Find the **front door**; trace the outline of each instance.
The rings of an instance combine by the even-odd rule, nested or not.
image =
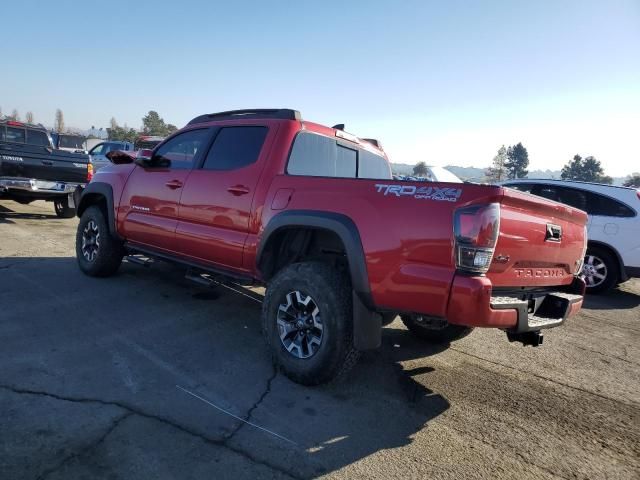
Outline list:
[[[210,130],[201,128],[183,132],[169,139],[155,150],[147,167],[137,166],[129,178],[123,191],[118,217],[121,221],[119,229],[127,240],[140,244],[169,252],[175,252],[175,231],[177,223],[179,202],[187,176],[199,158],[210,134]]]
[[[243,249],[248,233],[253,198],[276,128],[254,125],[222,127],[216,131],[214,140],[201,167],[192,170],[188,178],[181,197],[178,225],[176,231],[179,252],[195,260],[237,270],[242,268]]]

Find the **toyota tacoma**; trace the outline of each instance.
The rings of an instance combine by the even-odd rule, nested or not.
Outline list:
[[[579,276],[586,246],[585,227],[587,216],[582,210],[499,186],[452,183],[405,182],[393,180],[388,159],[377,140],[360,138],[344,131],[344,125],[329,127],[302,120],[298,111],[286,109],[235,110],[199,116],[150,151],[109,153],[113,163],[97,172],[80,197],[77,213],[80,218],[76,240],[77,261],[81,270],[92,277],[114,275],[124,258],[146,263],[150,259],[167,260],[187,267],[189,277],[219,283],[267,286],[262,306],[262,327],[275,364],[292,380],[309,386],[327,382],[354,366],[360,352],[380,346],[382,326],[399,315],[410,331],[426,341],[449,343],[469,333],[475,326],[502,329],[510,341],[537,346],[542,342],[541,330],[558,326],[581,309],[585,284]]]

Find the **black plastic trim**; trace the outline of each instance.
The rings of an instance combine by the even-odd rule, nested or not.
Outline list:
[[[308,227],[328,230],[337,234],[344,244],[348,258],[353,290],[358,294],[364,305],[373,310],[374,306],[369,284],[365,257],[359,232],[354,222],[347,216],[332,212],[309,210],[288,210],[278,214],[271,219],[262,234],[257,254],[257,265],[260,265],[264,248],[268,243],[270,237],[276,232],[284,228],[303,227]]]
[[[249,119],[281,119],[301,121],[301,116],[299,111],[290,109],[243,109],[241,110],[234,110],[208,114],[201,115],[191,120],[187,125],[209,122],[210,121],[226,120]]]
[[[83,213],[91,204],[88,198],[89,194],[96,194],[104,198],[107,205],[107,217],[110,234],[120,239],[116,229],[115,218],[115,213],[113,197],[113,190],[110,184],[102,182],[90,182],[83,190],[76,208],[76,216],[81,217]]]
[[[640,278],[640,267],[625,267],[626,276],[629,278]]]

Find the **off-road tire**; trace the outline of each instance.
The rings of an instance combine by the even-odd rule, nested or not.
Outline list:
[[[65,197],[58,199],[54,200],[54,210],[56,214],[59,218],[73,218],[76,214],[76,209],[68,205],[68,199],[65,195]]]
[[[353,316],[351,284],[347,275],[328,264],[320,262],[304,262],[289,265],[278,272],[268,284],[262,310],[262,329],[275,366],[294,382],[310,386],[326,383],[340,377],[350,370],[358,361],[360,353],[353,345]],[[287,303],[287,295],[292,292],[301,292],[301,295],[311,297],[318,308],[322,326],[322,341],[313,355],[308,358],[299,358],[287,350],[281,340],[277,321],[280,305]]]
[[[94,205],[87,208],[82,215],[78,227],[76,237],[76,256],[79,267],[86,275],[98,277],[104,277],[112,275],[118,270],[125,252],[123,246],[122,242],[115,238],[110,234],[105,216],[100,207]],[[94,258],[90,260],[86,258],[83,249],[83,234],[88,225],[95,225],[99,236],[99,244]]]
[[[439,329],[429,328],[419,322],[417,316],[411,315],[401,315],[402,321],[412,334],[425,341],[435,344],[447,344],[465,337],[471,333],[473,329],[472,327],[468,327],[456,325],[449,325]]]
[[[583,276],[590,264],[591,258],[593,258],[592,265],[596,267],[604,264],[604,268],[595,271],[601,275],[603,271],[606,277],[599,283],[590,285],[589,278],[585,277],[586,287],[586,293],[591,294],[605,293],[610,290],[618,284],[620,280],[620,276],[619,263],[613,254],[608,250],[595,246],[589,246],[585,256],[583,270]],[[594,282],[600,281],[600,279],[593,277]]]

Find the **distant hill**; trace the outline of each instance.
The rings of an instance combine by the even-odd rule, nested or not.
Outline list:
[[[483,182],[485,179],[485,172],[487,168],[467,167],[449,165],[443,168],[445,168],[463,180],[475,182]],[[533,170],[528,173],[527,178],[538,179],[561,179],[561,170],[546,170]],[[394,163],[391,164],[393,173],[404,175],[412,175],[414,165]],[[622,185],[626,177],[614,177],[613,185]]]

